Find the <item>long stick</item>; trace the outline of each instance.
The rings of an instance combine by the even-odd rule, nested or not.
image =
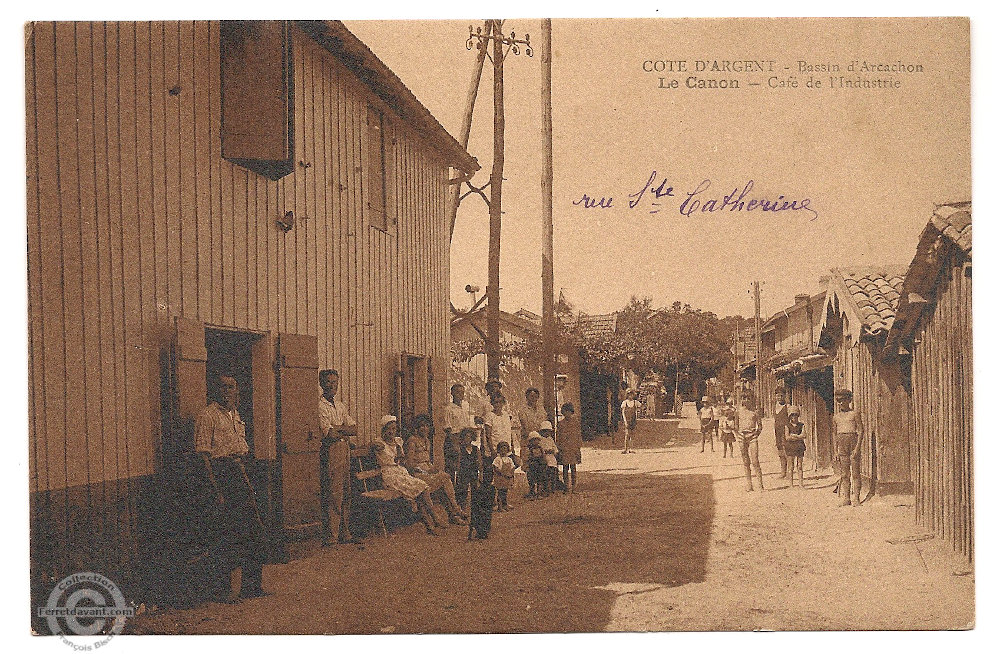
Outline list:
[[[464,116],[459,135],[459,141],[463,148],[468,149],[474,110],[487,51],[487,43],[481,40],[478,44],[477,58],[474,65],[467,97]],[[461,190],[461,184],[455,184],[450,190],[449,215],[450,233],[450,240],[453,235],[456,222]],[[486,28],[489,29],[489,21],[486,21]]]

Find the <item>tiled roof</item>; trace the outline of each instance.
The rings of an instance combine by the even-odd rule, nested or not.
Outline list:
[[[971,202],[961,202],[939,205],[935,210],[929,224],[941,234],[949,239],[967,254],[971,253],[972,245]]]
[[[903,267],[894,268],[842,268],[834,271],[842,280],[848,291],[850,298],[862,320],[865,327],[870,333],[889,330],[895,317],[905,272]]]
[[[611,334],[616,331],[617,323],[617,313],[606,314],[588,315],[582,313],[575,317],[560,314],[560,318],[564,325],[568,327],[578,327],[586,337],[597,337]]]

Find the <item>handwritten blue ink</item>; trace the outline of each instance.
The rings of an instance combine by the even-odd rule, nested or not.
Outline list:
[[[613,197],[602,197],[599,199],[589,197],[587,194],[583,194],[581,198],[572,202],[573,205],[578,206],[582,205],[586,209],[590,209],[594,208],[601,209],[613,208]]]

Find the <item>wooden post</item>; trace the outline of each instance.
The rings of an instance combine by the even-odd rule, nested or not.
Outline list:
[[[487,339],[485,345],[487,360],[487,378],[499,378],[499,324],[500,302],[501,205],[504,159],[504,127],[503,46],[501,21],[495,18],[492,22],[493,33],[497,37],[493,39],[494,89],[494,148],[490,187],[489,249],[487,297]]]
[[[760,284],[758,280],[753,283],[755,310],[754,327],[756,350],[756,403],[757,409],[763,413],[763,401],[762,394],[763,386],[762,363],[761,327],[760,304]]]
[[[487,51],[487,42],[479,41],[477,45],[477,57],[474,65],[467,97],[465,111],[459,134],[459,141],[463,148],[467,149],[469,142],[474,110]],[[449,222],[450,226],[449,239],[453,237],[461,191],[461,183],[455,183],[450,190],[449,213]],[[489,31],[489,20],[485,28]]]
[[[553,262],[553,139],[552,116],[552,76],[551,19],[543,19],[541,44],[542,84],[543,168],[541,183],[542,197],[542,285],[543,373],[544,382],[543,391],[544,406],[548,409],[554,408],[556,395],[554,391],[555,370],[554,361],[555,332]],[[559,413],[557,406],[551,415],[555,416]]]

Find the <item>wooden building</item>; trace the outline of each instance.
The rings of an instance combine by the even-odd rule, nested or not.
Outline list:
[[[910,450],[917,522],[946,540],[971,561],[974,553],[973,502],[973,405],[971,201],[938,206],[921,235],[916,253],[904,278],[896,319],[889,332],[884,356],[891,361],[899,360],[909,369],[912,386],[912,422]]]
[[[909,447],[910,424],[909,371],[895,362],[883,360],[881,354],[894,319],[903,281],[902,268],[842,268],[832,270],[824,304],[819,345],[833,356],[833,389],[848,389],[854,393],[854,404],[863,422],[862,476],[869,485],[869,495],[878,492],[908,492],[912,490]]]
[[[141,599],[145,583],[140,564],[153,565],[164,535],[151,516],[161,499],[164,475],[192,449],[191,421],[206,404],[206,371],[229,369],[238,378],[254,463],[251,472],[272,533],[311,527],[318,519],[317,369],[339,368],[341,395],[358,421],[362,439],[372,439],[382,413],[431,409],[446,402],[449,355],[449,179],[479,166],[388,68],[338,21],[228,21],[131,23],[32,23],[26,30],[27,232],[29,307],[29,457],[34,591],[74,571],[100,569]]]
[[[762,341],[772,346],[766,349],[765,377],[775,380],[773,388],[783,390],[787,402],[800,408],[800,419],[805,424],[807,455],[812,471],[824,469],[832,464],[834,455],[832,430],[833,394],[833,358],[820,348],[820,327],[826,295],[826,290],[814,295],[804,294],[796,295],[794,304],[775,314],[764,324]],[[775,397],[773,392],[764,398],[769,404],[768,411],[773,415]]]

